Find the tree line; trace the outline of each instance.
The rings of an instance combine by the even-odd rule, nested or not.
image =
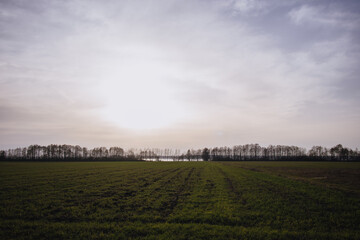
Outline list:
[[[305,160],[354,161],[360,161],[360,152],[343,146],[339,144],[331,148],[319,146],[314,146],[309,150],[297,146],[275,145],[270,145],[267,147],[263,147],[258,144],[252,144],[238,145],[231,147],[220,147],[197,149],[192,149],[182,152],[178,149],[161,149],[157,148],[135,149],[134,148],[126,150],[120,147],[98,147],[90,149],[76,145],[77,146],[63,144],[63,145],[52,144],[47,146],[43,146],[35,144],[27,147],[4,150],[0,150],[0,159],[3,160],[94,160],[146,160],[159,161],[163,160],[184,161],[230,161],[263,160],[275,161],[284,160]]]
[[[331,148],[328,148],[320,146],[314,146],[309,150],[297,146],[275,145],[270,145],[267,147],[263,147],[258,144],[247,144],[245,145],[236,145],[231,148],[227,147],[217,147],[209,149],[206,148],[202,150],[202,159],[206,160],[221,161],[233,161],[256,160],[271,160],[275,161],[284,160],[299,160],[311,160],[315,161],[322,160],[345,161],[360,161],[360,153],[358,149],[354,150],[343,146],[339,144]]]

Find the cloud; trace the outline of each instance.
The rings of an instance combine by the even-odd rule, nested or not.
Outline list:
[[[237,1],[233,1],[233,7],[235,11],[235,12],[245,14],[252,12],[252,13],[256,12],[260,12],[264,10],[269,6],[269,2],[264,1],[246,0],[235,0]]]
[[[0,145],[43,143],[74,143],[91,146],[104,144],[131,147],[151,146],[182,147],[234,144],[247,142],[296,144],[311,145],[313,137],[320,140],[319,132],[334,131],[340,134],[340,130],[334,130],[336,125],[347,121],[349,128],[356,128],[359,117],[353,114],[359,99],[355,91],[346,98],[343,93],[357,86],[353,76],[357,73],[358,56],[353,36],[354,28],[346,28],[346,34],[330,34],[319,38],[317,34],[308,34],[306,25],[312,22],[323,26],[325,32],[337,25],[350,26],[353,17],[332,12],[330,8],[309,4],[302,6],[294,3],[282,4],[275,2],[270,6],[264,1],[235,1],[206,3],[202,1],[161,1],[156,4],[133,1],[109,1],[102,3],[95,1],[42,1],[30,5],[24,2],[2,2],[0,18],[0,82],[1,86],[0,113],[1,132]],[[276,15],[284,30],[284,35],[278,35],[274,30],[275,26],[261,27],[248,19],[264,22]],[[298,31],[302,38],[290,39],[286,31]],[[282,45],[291,40],[295,48],[290,50]],[[351,135],[350,131],[342,131],[344,138]],[[235,11],[239,14],[228,14]]]
[[[360,22],[359,15],[349,12],[338,10],[335,5],[323,6],[316,6],[302,5],[301,7],[293,9],[289,12],[289,17],[295,24],[300,25],[308,25],[317,26],[332,27],[350,29],[354,29],[358,28]]]

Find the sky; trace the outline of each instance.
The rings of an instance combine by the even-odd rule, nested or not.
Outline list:
[[[184,0],[122,0],[93,1],[71,0],[0,0],[0,149],[23,147],[33,144],[70,144],[90,147],[111,146],[142,148],[152,147],[184,149],[256,143],[266,146],[270,144],[296,145],[309,148],[314,145],[331,147],[339,143],[355,149],[360,145],[360,1],[297,0]]]

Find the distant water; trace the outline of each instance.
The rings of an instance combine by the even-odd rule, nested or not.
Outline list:
[[[182,161],[187,161],[185,162],[190,161],[186,159],[183,159],[185,160],[174,158],[145,158],[142,160],[149,161],[157,161],[166,162],[170,162],[177,161],[175,162]],[[192,161],[204,161],[201,159],[197,160],[191,160]]]

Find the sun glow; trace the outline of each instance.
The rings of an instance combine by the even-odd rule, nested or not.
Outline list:
[[[181,76],[181,70],[169,61],[166,60],[169,53],[162,48],[155,46],[138,46],[134,43],[123,43],[111,57],[104,58],[98,61],[99,72],[98,77],[102,80],[99,84],[97,92],[104,105],[101,109],[100,115],[105,120],[115,124],[121,128],[135,130],[156,129],[168,127],[182,121],[189,113],[188,108],[178,99],[179,93],[175,86],[171,84],[171,76]]]
[[[175,91],[162,80],[156,80],[146,81],[153,76],[151,75],[138,73],[130,77],[131,80],[125,81],[112,81],[111,84],[105,84],[105,90],[103,90],[103,97],[106,105],[101,109],[101,114],[105,120],[115,124],[119,127],[134,130],[143,130],[164,128],[178,123],[183,120],[188,111],[185,111],[185,108],[181,102],[176,99]]]
[[[164,128],[176,124],[181,118],[181,108],[165,95],[163,94],[140,94],[136,96],[115,96],[116,100],[109,103],[103,110],[102,114],[105,120],[109,121],[115,124],[119,127],[132,130],[144,130]]]

